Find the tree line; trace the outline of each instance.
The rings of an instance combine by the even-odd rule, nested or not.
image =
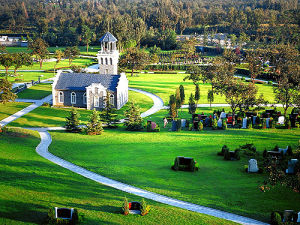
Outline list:
[[[201,0],[135,0],[131,1],[125,0],[89,0],[85,1],[75,0],[49,0],[45,1],[33,0],[13,0],[0,2],[0,28],[2,33],[24,33],[33,38],[40,37],[47,41],[52,46],[73,46],[95,44],[100,36],[109,31],[118,38],[119,49],[125,47],[131,40],[135,40],[138,46],[152,46],[156,45],[164,49],[176,49],[176,34],[195,33],[227,32],[235,34],[239,37],[242,32],[250,37],[251,41],[267,43],[271,42],[280,43],[291,43],[299,46],[299,13],[297,0],[264,0],[260,1],[252,0],[215,1]]]

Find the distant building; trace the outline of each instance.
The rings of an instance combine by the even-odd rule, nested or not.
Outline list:
[[[118,74],[118,63],[119,53],[116,47],[117,40],[111,33],[107,32],[100,40],[101,44],[101,49],[98,53],[97,56],[99,64],[99,74],[77,73],[58,73],[52,86],[53,104],[55,106],[66,106],[83,107],[83,108],[100,110],[105,108],[106,98],[108,98],[111,105],[117,109],[119,109],[128,102],[128,81],[125,73]]]
[[[7,46],[17,46],[26,47],[28,46],[28,42],[21,39],[23,38],[19,37],[14,37],[4,36],[0,36],[0,45]]]

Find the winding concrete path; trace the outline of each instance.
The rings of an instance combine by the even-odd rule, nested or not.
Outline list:
[[[41,137],[41,141],[36,150],[39,155],[58,165],[67,169],[82,176],[97,182],[104,185],[109,186],[122,191],[159,202],[191,211],[200,213],[232,221],[237,223],[244,224],[258,225],[259,224],[265,224],[265,223],[249,218],[230,213],[194,204],[186,202],[171,198],[151,192],[129,185],[113,180],[90,171],[71,163],[52,154],[48,150],[49,145],[51,144],[52,140],[47,128],[32,128],[30,129],[38,131]],[[64,128],[52,128],[49,130],[61,130]]]
[[[40,100],[32,100],[29,102],[34,102],[34,103],[23,109],[8,117],[0,121],[0,126],[2,126],[2,127],[17,119],[22,116],[39,107],[45,102],[50,102],[52,98],[52,95],[50,95]]]
[[[52,141],[50,133],[47,131],[56,130],[65,130],[61,127],[53,127],[51,128],[26,128],[31,130],[35,130],[39,132],[41,138],[41,142],[36,148],[37,153],[41,156],[58,165],[87,178],[107,186],[109,186],[119,190],[162,203],[192,211],[236,222],[235,223],[256,225],[265,223],[249,218],[226,212],[182,201],[172,198],[161,195],[151,192],[129,185],[113,180],[90,171],[71,163],[52,154],[47,150]],[[51,95],[41,100],[36,100],[33,104],[9,117],[1,121],[0,120],[0,125],[4,126],[16,119],[22,116],[52,99]],[[148,96],[153,100],[154,104],[152,108],[141,114],[142,117],[146,117],[158,111],[163,108],[163,102],[161,98],[151,93],[144,91],[136,89],[130,88],[129,90],[138,92],[144,94]]]
[[[146,117],[155,113],[162,109],[164,105],[163,100],[158,96],[149,92],[148,92],[141,90],[133,88],[129,88],[129,90],[137,92],[145,95],[151,98],[153,102],[153,106],[148,110],[140,115],[142,116],[140,117]]]

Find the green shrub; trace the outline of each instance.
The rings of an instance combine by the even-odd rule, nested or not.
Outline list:
[[[282,224],[282,219],[281,215],[277,212],[272,212],[271,215],[271,225],[278,225]]]
[[[122,210],[124,215],[128,215],[129,213],[129,205],[128,201],[126,197],[124,197],[124,202],[123,203]]]
[[[251,118],[248,118],[247,121],[247,128],[250,129],[252,128],[252,122]]]
[[[48,102],[44,102],[42,105],[42,106],[49,107],[50,107],[50,104]]]
[[[288,156],[292,156],[293,154],[292,147],[290,146],[289,145],[286,153]]]
[[[267,154],[268,155],[266,148],[263,152],[263,158],[267,158]]]
[[[219,129],[218,128],[217,123],[217,119],[215,119],[217,118],[213,119],[212,125],[212,129],[215,130]]]
[[[234,157],[236,160],[240,160],[240,149],[238,149],[240,148],[236,149],[234,153]]]
[[[224,156],[225,152],[225,151],[229,151],[229,147],[228,149],[227,145],[223,145],[221,152],[218,152],[217,155],[222,156]]]
[[[229,150],[226,149],[224,152],[224,160],[231,160],[230,154]]]
[[[151,123],[147,123],[147,124],[146,128],[147,132],[151,132],[152,130]]]
[[[144,199],[142,199],[141,206],[141,215],[143,216],[149,213],[150,209],[150,205],[147,205]]]
[[[227,130],[227,124],[226,119],[223,119],[222,122],[222,128],[223,130]]]
[[[199,132],[200,131],[204,130],[203,129],[203,123],[200,121],[198,125]]]
[[[172,169],[174,169],[176,171],[180,170],[179,169],[179,161],[178,157],[176,157],[174,162],[174,166],[173,164]]]

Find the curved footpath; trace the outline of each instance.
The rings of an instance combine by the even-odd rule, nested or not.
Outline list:
[[[172,198],[161,195],[128,185],[105,177],[90,171],[71,163],[52,154],[47,150],[52,141],[50,133],[47,131],[56,130],[65,130],[61,127],[53,127],[51,128],[25,128],[27,129],[34,130],[39,132],[41,138],[41,142],[36,148],[37,153],[41,156],[58,165],[87,178],[107,186],[109,186],[119,190],[162,203],[192,211],[232,221],[237,223],[244,224],[250,224],[252,225],[265,224],[265,223],[249,218],[226,212],[190,203],[182,201]],[[4,126],[16,119],[24,115],[34,109],[40,106],[45,102],[51,101],[51,95],[41,100],[33,100],[33,104],[9,117],[1,121],[0,120],[0,125]],[[148,96],[153,100],[154,104],[152,108],[141,114],[142,117],[146,117],[158,111],[163,108],[163,102],[161,98],[151,93],[144,91],[136,89],[130,88],[129,90],[138,92],[144,94]]]

